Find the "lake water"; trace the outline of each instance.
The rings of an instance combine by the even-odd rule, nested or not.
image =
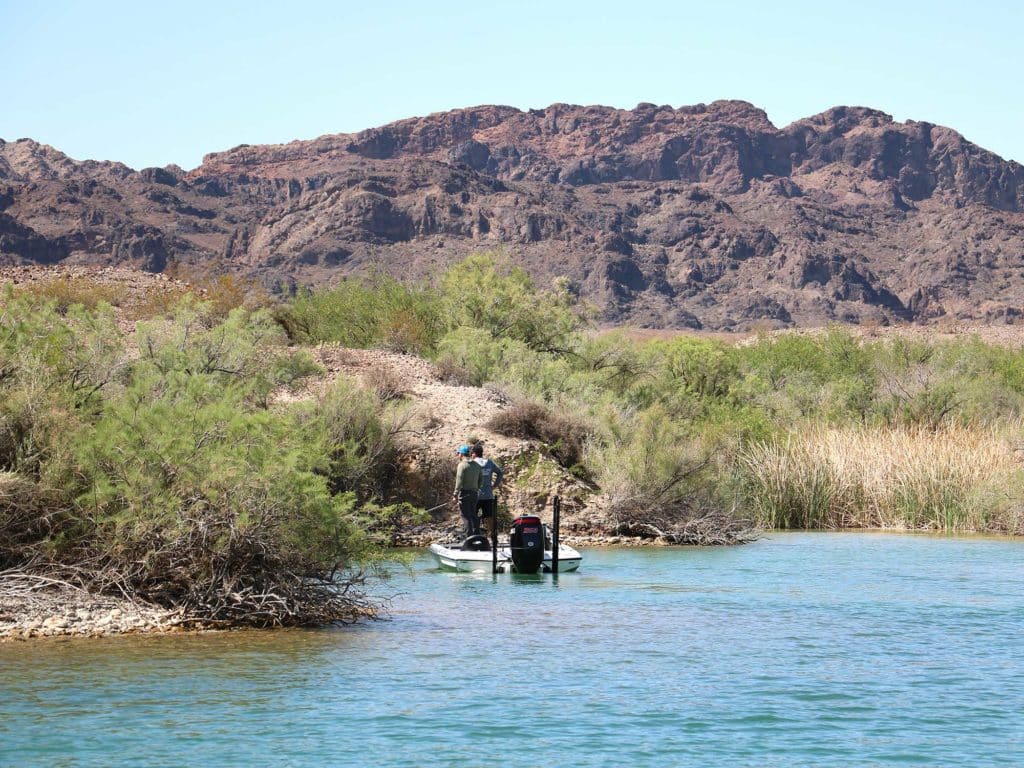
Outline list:
[[[109,765],[574,766],[987,766],[1024,764],[1024,541],[869,534],[775,534],[749,546],[724,549],[586,549],[580,572],[553,577],[457,575],[435,571],[427,556],[377,590],[394,595],[391,620],[353,628],[0,644],[0,765]]]

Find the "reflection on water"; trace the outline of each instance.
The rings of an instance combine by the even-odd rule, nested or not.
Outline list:
[[[579,573],[528,577],[438,573],[426,557],[381,586],[393,598],[392,620],[336,629],[17,643],[0,646],[0,765],[460,765],[571,763],[575,765],[1007,765],[1024,755],[1024,645],[1021,636],[1024,597],[1024,542],[859,534],[778,534],[751,546],[725,549],[589,549]]]

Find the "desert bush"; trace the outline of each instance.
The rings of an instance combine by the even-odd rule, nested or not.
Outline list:
[[[352,518],[357,505],[354,494],[331,494],[325,475],[317,471],[323,463],[323,447],[282,416],[245,407],[237,391],[217,385],[213,374],[160,373],[151,367],[138,372],[124,397],[110,405],[93,429],[76,436],[80,476],[87,479],[77,500],[92,530],[73,548],[101,563],[97,577],[152,603],[182,607],[192,616],[215,621],[269,625],[352,618],[350,609],[328,574],[353,566],[367,542]]]
[[[537,440],[547,445],[551,454],[562,466],[572,470],[580,471],[584,445],[590,433],[590,426],[579,417],[530,400],[518,402],[499,412],[489,420],[486,426],[498,434],[525,439]]]
[[[498,383],[527,397],[542,400],[570,399],[576,401],[597,401],[605,392],[600,375],[580,369],[575,357],[541,352],[530,349],[524,342],[512,339],[494,337],[484,329],[461,327],[446,334],[438,343],[438,355],[467,373],[469,383],[475,386]]]
[[[564,281],[557,282],[546,290],[538,290],[526,272],[519,268],[502,265],[494,254],[477,253],[449,268],[441,279],[441,289],[449,328],[462,326],[485,330],[494,338],[520,341],[532,350],[555,352],[566,350],[572,337],[582,322],[576,299]]]
[[[446,354],[438,358],[435,362],[435,376],[439,382],[456,386],[469,386],[473,384],[473,378],[471,373],[457,362],[454,358]]]
[[[144,322],[137,325],[136,336],[140,361],[151,365],[164,374],[174,371],[190,374],[210,374],[218,378],[224,386],[244,391],[250,399],[265,405],[272,389],[319,371],[307,352],[284,350],[284,333],[266,310],[251,312],[236,308],[222,321],[210,304],[187,301],[178,308],[172,322]]]
[[[639,413],[606,413],[600,432],[587,444],[586,461],[597,484],[608,497],[608,511],[619,533],[649,537],[658,537],[673,543],[735,543],[753,537],[752,525],[715,497],[716,490],[711,453],[669,417],[663,407],[656,405]]]
[[[441,278],[438,290],[425,283],[402,283],[381,273],[364,278],[347,278],[327,290],[301,291],[285,306],[279,308],[275,315],[292,340],[302,343],[332,341],[355,347],[384,346],[398,351],[432,355],[443,335],[461,327],[476,329],[494,338],[517,341],[536,351],[565,350],[582,321],[574,297],[564,284],[557,284],[547,291],[537,290],[524,271],[500,268],[494,256],[478,253],[450,267]]]
[[[397,352],[416,354],[424,354],[430,352],[435,345],[438,329],[430,323],[425,323],[424,312],[412,306],[399,306],[394,309],[383,324],[380,333],[380,342],[384,348]]]
[[[652,345],[639,345],[632,342],[619,331],[595,336],[581,336],[571,351],[571,360],[578,371],[590,373],[591,384],[622,399],[635,400],[638,391],[654,377],[660,357],[657,353],[652,353]]]
[[[171,262],[163,273],[183,287],[169,292],[171,296],[183,290],[197,301],[208,304],[211,312],[217,317],[226,318],[233,310],[242,308],[250,310],[264,309],[274,306],[275,302],[262,284],[256,280],[242,276],[231,265],[219,260],[202,264],[187,264],[180,262]],[[160,300],[154,297],[157,304]]]
[[[381,364],[370,367],[364,375],[364,383],[377,397],[382,402],[387,402],[401,400],[405,398],[408,392],[404,379],[400,373],[390,366]]]
[[[507,373],[505,362],[508,356],[508,348],[516,343],[509,340],[496,339],[485,329],[465,327],[453,330],[440,339],[438,345],[439,356],[449,365],[459,368],[468,375],[468,383],[474,386],[481,386],[489,380],[508,377],[498,372]]]
[[[102,591],[110,589],[168,606],[180,606],[192,618],[260,625],[354,619],[372,608],[359,588],[358,565],[378,557],[389,527],[406,511],[362,502],[357,491],[335,490],[326,431],[289,409],[267,409],[268,391],[312,370],[309,356],[280,348],[283,332],[267,313],[234,310],[221,322],[211,304],[187,300],[170,320],[139,324],[136,353],[128,353],[109,307],[88,311],[76,304],[62,315],[56,303],[8,291],[0,299],[0,562],[21,568],[58,569],[82,585]]]
[[[181,606],[192,616],[234,623],[304,623],[351,619],[369,607],[356,591],[342,592],[360,581],[352,569],[374,555],[394,510],[365,503],[357,493],[370,470],[355,465],[378,457],[382,428],[375,416],[376,398],[368,392],[364,424],[346,411],[345,435],[331,434],[342,419],[328,406],[314,417],[299,410],[267,410],[264,394],[294,368],[291,356],[273,347],[281,331],[266,314],[233,310],[226,321],[209,326],[206,305],[182,308],[171,328],[143,327],[139,333],[142,355],[133,363],[123,394],[109,401],[92,428],[76,435],[77,476],[81,478],[76,503],[90,530],[68,545],[69,555],[87,556],[103,565],[98,577],[157,604]],[[353,488],[338,487],[347,476]]]
[[[149,320],[173,317],[179,306],[189,301],[197,301],[195,294],[188,288],[181,285],[172,284],[146,287],[134,301],[125,304],[123,308],[125,318],[130,321]]]
[[[327,290],[300,291],[290,303],[275,310],[275,316],[292,341],[301,343],[336,342],[353,347],[388,346],[399,351],[423,354],[432,350],[444,327],[441,304],[436,292],[424,285],[406,285],[390,277],[378,274],[365,278],[346,278]]]
[[[91,313],[76,304],[62,314],[54,301],[39,302],[38,298],[7,290],[0,298],[0,468],[60,488],[65,482],[67,448],[65,434],[81,422],[87,422],[99,406],[104,390],[116,386],[124,348],[109,305]]]
[[[66,499],[57,491],[45,488],[38,482],[11,472],[0,471],[0,570],[16,567],[45,554],[43,548],[44,542],[58,531],[66,518]]]
[[[388,489],[398,470],[400,435],[407,429],[409,413],[406,409],[390,407],[371,390],[360,386],[354,381],[341,377],[312,405],[299,408],[296,413],[303,430],[313,433],[323,448],[326,463],[323,470],[333,493],[353,492],[361,502],[386,498]]]
[[[118,306],[125,302],[128,294],[126,286],[102,282],[86,277],[60,276],[20,285],[21,291],[52,303],[55,309],[62,314],[75,305],[91,310],[103,304]]]
[[[660,369],[659,384],[675,391],[681,390],[702,398],[721,398],[729,394],[739,374],[737,363],[728,347],[719,342],[702,339],[681,337],[667,342],[655,342],[653,351],[660,357]]]
[[[687,482],[707,463],[707,458],[700,455],[692,440],[683,434],[661,406],[656,405],[640,413],[613,411],[604,415],[601,432],[588,444],[586,458],[598,484],[609,497],[611,509],[616,517],[635,519],[667,506],[684,507],[692,494]]]

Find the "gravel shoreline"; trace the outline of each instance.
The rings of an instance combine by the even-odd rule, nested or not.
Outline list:
[[[0,642],[6,642],[48,637],[99,637],[118,634],[182,631],[186,628],[179,612],[91,594],[74,588],[61,587],[32,590],[26,593],[0,595]]]

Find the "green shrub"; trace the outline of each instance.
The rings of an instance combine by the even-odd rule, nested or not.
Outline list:
[[[379,500],[384,498],[398,471],[399,449],[397,437],[407,426],[408,412],[402,408],[382,407],[379,395],[341,376],[315,403],[298,408],[296,414],[303,431],[313,434],[318,445],[322,446],[326,464],[323,470],[333,493],[353,492],[362,501]]]
[[[423,354],[430,352],[443,332],[442,302],[434,290],[422,285],[406,285],[383,274],[366,278],[345,278],[330,289],[315,291],[303,290],[288,304],[276,310],[275,316],[292,341],[301,343],[338,342],[351,347],[387,346],[399,351]]]
[[[469,327],[460,327],[450,332],[440,339],[437,348],[439,357],[466,373],[469,385],[480,386],[490,381],[509,378],[507,368],[511,359],[526,356],[536,357],[524,344],[507,339],[497,339],[484,329]]]
[[[309,356],[282,348],[283,334],[267,313],[233,310],[223,322],[212,305],[185,301],[172,319],[141,324],[137,334],[138,352],[128,352],[108,307],[88,311],[76,304],[62,316],[56,303],[7,291],[0,298],[0,561],[5,566],[71,568],[65,573],[87,587],[130,594],[168,606],[180,606],[192,618],[259,625],[352,620],[373,609],[357,587],[361,577],[351,569],[378,557],[390,524],[405,515],[404,509],[382,508],[359,498],[360,488],[339,489],[323,419],[311,421],[288,409],[267,409],[270,390],[314,370]]]
[[[493,255],[477,253],[453,265],[441,276],[437,290],[424,283],[403,283],[381,273],[367,278],[346,278],[328,290],[300,291],[288,304],[276,309],[276,318],[293,341],[304,343],[331,341],[355,347],[381,346],[404,352],[432,355],[440,338],[454,329],[466,327],[486,332],[490,337],[517,341],[536,351],[554,351],[566,348],[581,321],[574,296],[562,282],[545,291],[537,290],[525,272],[519,269],[501,268]]]
[[[581,319],[576,309],[576,300],[565,282],[558,282],[547,290],[538,290],[524,270],[516,267],[503,267],[492,254],[474,254],[448,269],[440,281],[449,327],[463,326],[481,329],[498,339],[509,339],[523,343],[532,350],[558,352],[566,349],[573,333],[580,327]]]
[[[69,470],[66,434],[82,422],[87,423],[100,404],[104,391],[116,387],[123,347],[110,307],[104,305],[92,313],[75,304],[63,316],[57,305],[7,290],[0,299],[0,471],[14,472],[54,488],[60,488],[67,484]]]
[[[163,374],[177,371],[189,374],[210,374],[217,378],[222,386],[243,391],[250,400],[264,404],[272,389],[319,371],[307,353],[284,351],[285,335],[267,311],[250,312],[240,309],[232,310],[226,319],[220,321],[214,308],[207,304],[187,301],[178,308],[172,323],[162,321],[139,323],[136,334],[140,360],[154,367]]]
[[[608,511],[619,533],[658,538],[677,544],[723,544],[744,541],[753,536],[751,524],[718,497],[720,489],[713,452],[674,421],[663,407],[656,405],[638,413],[613,412],[605,415],[600,433],[588,444],[585,460],[596,483],[608,498]]]
[[[355,495],[332,495],[322,471],[324,447],[296,428],[293,421],[272,413],[246,409],[237,389],[220,387],[212,374],[160,373],[151,368],[138,371],[123,398],[111,403],[93,429],[78,435],[77,456],[84,483],[77,504],[93,529],[85,542],[91,556],[101,560],[106,574],[140,597],[159,604],[180,606],[203,619],[264,625],[350,618],[349,610],[324,576],[339,567],[353,567],[367,544],[351,518],[356,505]]]
[[[698,473],[709,461],[699,445],[676,424],[662,407],[656,405],[637,414],[621,413],[609,415],[603,422],[603,429],[588,446],[586,460],[598,485],[609,496],[612,513],[622,519],[636,520],[657,511],[686,508],[694,494],[694,481]]]

